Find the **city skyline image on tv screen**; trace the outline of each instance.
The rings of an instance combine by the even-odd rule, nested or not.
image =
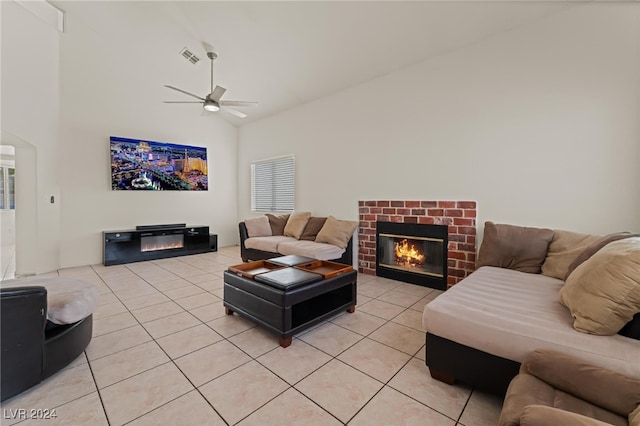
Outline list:
[[[207,156],[206,148],[192,146],[110,136],[111,177],[112,190],[188,190],[195,191],[208,190],[208,179]]]

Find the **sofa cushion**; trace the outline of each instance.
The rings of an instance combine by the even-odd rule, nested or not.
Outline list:
[[[522,426],[554,426],[561,425],[584,426],[611,426],[611,423],[605,422],[576,413],[549,406],[541,405],[528,405],[523,408],[521,417],[518,422]]]
[[[310,211],[291,214],[285,226],[283,235],[299,239],[303,232],[311,215]]]
[[[628,232],[620,232],[618,233],[612,233],[598,239],[587,246],[570,264],[564,279],[566,281],[570,274],[581,264],[587,260],[603,247],[612,242],[622,239],[640,235],[640,234],[632,234]]]
[[[288,241],[296,241],[293,237],[279,236],[268,236],[266,237],[257,237],[247,238],[245,241],[245,247],[249,249],[255,249],[269,252],[278,253],[278,247],[280,243]]]
[[[609,243],[575,269],[569,276],[564,287],[560,290],[560,302],[569,309],[574,320],[574,328],[581,332],[599,335],[613,335],[622,329],[640,310],[640,254],[640,237],[631,237]]]
[[[343,249],[347,247],[348,243],[359,223],[355,221],[337,220],[334,216],[329,216],[322,228],[316,237],[315,241],[321,243],[327,243],[335,245]]]
[[[503,224],[496,224],[487,220],[484,229],[484,237],[478,256],[477,267],[488,266],[493,266],[531,273],[540,273],[542,264],[545,259],[548,247],[554,235],[551,229],[525,227]]]
[[[327,218],[325,217],[310,217],[310,218],[300,238],[302,240],[314,241],[319,231],[321,230],[325,223]]]
[[[298,255],[321,260],[328,260],[337,259],[341,257],[345,250],[331,244],[321,243],[303,240],[294,240],[280,243],[278,246],[278,252],[284,255]]]
[[[272,232],[271,227],[269,223],[269,219],[265,216],[258,217],[252,218],[245,220],[247,231],[249,237],[258,237],[271,236]]]
[[[595,241],[600,239],[602,236],[583,234],[560,230],[554,230],[554,236],[548,248],[547,254],[541,269],[542,274],[552,277],[564,280],[567,275],[568,268],[572,261],[587,247]]]
[[[275,215],[267,213],[266,216],[268,218],[272,233],[275,236],[284,234],[284,229],[289,218],[290,214],[279,215]]]

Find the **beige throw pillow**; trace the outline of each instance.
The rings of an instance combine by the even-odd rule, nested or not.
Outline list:
[[[319,233],[317,235],[315,241],[317,242],[333,244],[343,249],[347,247],[349,241],[358,225],[357,221],[336,220],[333,216],[329,216]]]
[[[477,267],[486,266],[492,266],[510,269],[530,273],[540,273],[541,266],[545,259],[548,247],[555,233],[550,229],[544,229],[501,224],[496,224],[489,221],[485,223],[483,241],[479,251]]]
[[[310,211],[291,214],[284,228],[283,235],[299,239],[303,232],[311,215]]]
[[[560,302],[569,309],[574,320],[573,328],[582,332],[599,335],[614,335],[640,311],[640,237],[632,237],[609,243],[575,269],[569,276],[564,286],[560,291]]]
[[[272,236],[272,231],[269,222],[268,217],[264,216],[254,218],[246,219],[245,223],[249,237],[255,237]]]
[[[601,238],[600,236],[583,234],[560,230],[554,230],[554,234],[553,239],[549,245],[545,261],[542,265],[541,271],[544,275],[564,280],[567,275],[569,266],[574,259],[588,246],[595,241]]]
[[[632,234],[628,232],[621,232],[617,233],[612,233],[598,239],[589,245],[573,260],[569,266],[565,278],[565,282],[568,277],[575,269],[603,247],[612,242],[622,239],[631,237],[640,236],[640,234]]]

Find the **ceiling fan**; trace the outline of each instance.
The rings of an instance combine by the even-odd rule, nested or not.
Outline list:
[[[206,43],[204,44],[207,51],[207,55],[211,62],[211,92],[204,97],[199,96],[188,92],[170,85],[164,85],[166,87],[198,99],[198,101],[164,101],[164,103],[199,103],[203,104],[203,108],[207,111],[215,112],[221,109],[239,118],[245,118],[247,114],[230,107],[248,107],[257,105],[257,102],[221,100],[221,98],[226,91],[226,89],[216,84],[214,88],[213,75],[213,62],[218,56],[213,50],[212,46]]]

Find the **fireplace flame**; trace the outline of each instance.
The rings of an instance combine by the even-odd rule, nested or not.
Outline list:
[[[183,248],[184,246],[183,244],[180,240],[179,242],[169,243],[160,244],[160,243],[153,244],[153,243],[144,244],[141,249],[142,252],[152,251],[165,250]]]
[[[408,264],[422,264],[424,261],[424,255],[417,251],[414,244],[410,245],[407,239],[403,239],[402,241],[395,243],[395,252],[396,260],[403,263]]]

